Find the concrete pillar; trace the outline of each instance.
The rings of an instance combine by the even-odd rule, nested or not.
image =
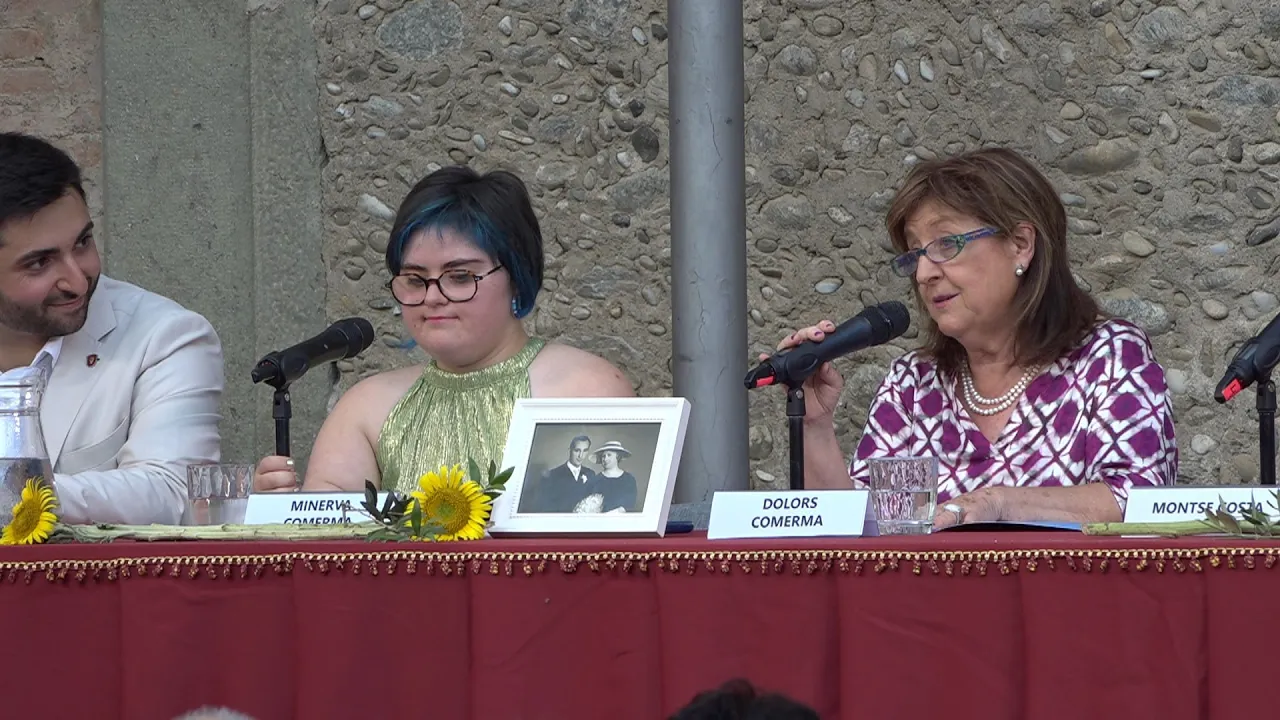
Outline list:
[[[249,371],[261,354],[306,338],[324,328],[325,274],[321,250],[319,170],[324,160],[318,132],[314,38],[310,26],[311,4],[274,0],[214,0],[174,2],[167,0],[113,0],[102,3],[104,154],[104,200],[108,241],[104,257],[107,274],[171,297],[210,319],[224,343],[227,383],[223,409],[223,459],[250,462],[272,450],[271,389],[250,384]],[[305,457],[322,417],[330,381],[320,369],[294,387],[294,454]]]
[[[703,0],[668,0],[671,155],[673,378],[674,394],[690,399],[692,410],[674,499],[678,504],[708,501],[715,490],[748,488],[748,402],[743,382],[747,359],[746,294],[743,15],[741,3]]]

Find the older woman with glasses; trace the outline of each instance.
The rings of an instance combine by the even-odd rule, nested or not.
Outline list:
[[[1095,522],[1120,520],[1131,487],[1173,483],[1178,461],[1171,406],[1162,369],[1144,332],[1128,322],[1104,318],[1095,301],[1075,283],[1068,263],[1066,211],[1050,182],[1020,155],[1006,149],[985,149],[918,165],[907,178],[887,214],[886,226],[899,255],[890,262],[894,274],[914,280],[916,298],[927,313],[923,347],[894,361],[872,403],[864,432],[851,464],[845,465],[832,420],[844,382],[828,363],[806,382],[805,455],[806,482],[810,488],[837,489],[866,484],[870,457],[936,456],[940,470],[935,528],[981,520]],[[836,326],[827,320],[782,339],[779,349],[822,338]]]
[[[439,169],[419,182],[402,202],[392,228],[385,259],[392,278],[387,287],[400,305],[406,329],[431,359],[428,363],[386,372],[364,379],[345,393],[325,421],[315,441],[303,490],[362,490],[366,478],[383,489],[411,490],[423,472],[470,459],[500,462],[515,400],[526,397],[633,397],[632,383],[610,362],[582,350],[529,337],[522,321],[530,312],[543,282],[543,240],[525,185],[514,175],[500,170],[482,175],[465,166]],[[253,483],[256,491],[297,489],[292,459],[272,455],[260,461]]]

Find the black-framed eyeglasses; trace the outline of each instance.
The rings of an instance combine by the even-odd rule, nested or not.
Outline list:
[[[430,286],[434,283],[446,300],[457,303],[466,302],[474,298],[480,281],[503,268],[501,264],[480,275],[465,269],[450,270],[436,277],[426,278],[414,273],[403,273],[395,276],[386,284],[396,301],[403,306],[418,306],[425,303]]]
[[[977,239],[997,234],[999,230],[989,227],[984,227],[966,233],[939,238],[920,248],[908,251],[893,258],[890,263],[892,271],[900,277],[909,278],[916,273],[919,258],[923,255],[935,263],[944,263],[956,257],[967,244]]]

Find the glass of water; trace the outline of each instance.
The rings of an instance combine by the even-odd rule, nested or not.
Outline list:
[[[254,466],[246,464],[202,464],[189,466],[187,480],[188,500],[182,521],[182,525],[208,525],[241,524],[246,516],[248,498],[251,493]]]
[[[905,534],[925,534],[931,532],[937,497],[938,461],[936,457],[867,458],[870,483],[870,496],[880,535]]]

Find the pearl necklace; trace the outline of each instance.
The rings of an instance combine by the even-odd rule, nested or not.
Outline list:
[[[1008,409],[1015,403],[1030,383],[1039,373],[1039,368],[1028,368],[1012,388],[998,398],[988,398],[980,394],[976,389],[970,370],[966,363],[962,375],[962,387],[965,400],[971,410],[979,415],[988,416],[995,415]]]

